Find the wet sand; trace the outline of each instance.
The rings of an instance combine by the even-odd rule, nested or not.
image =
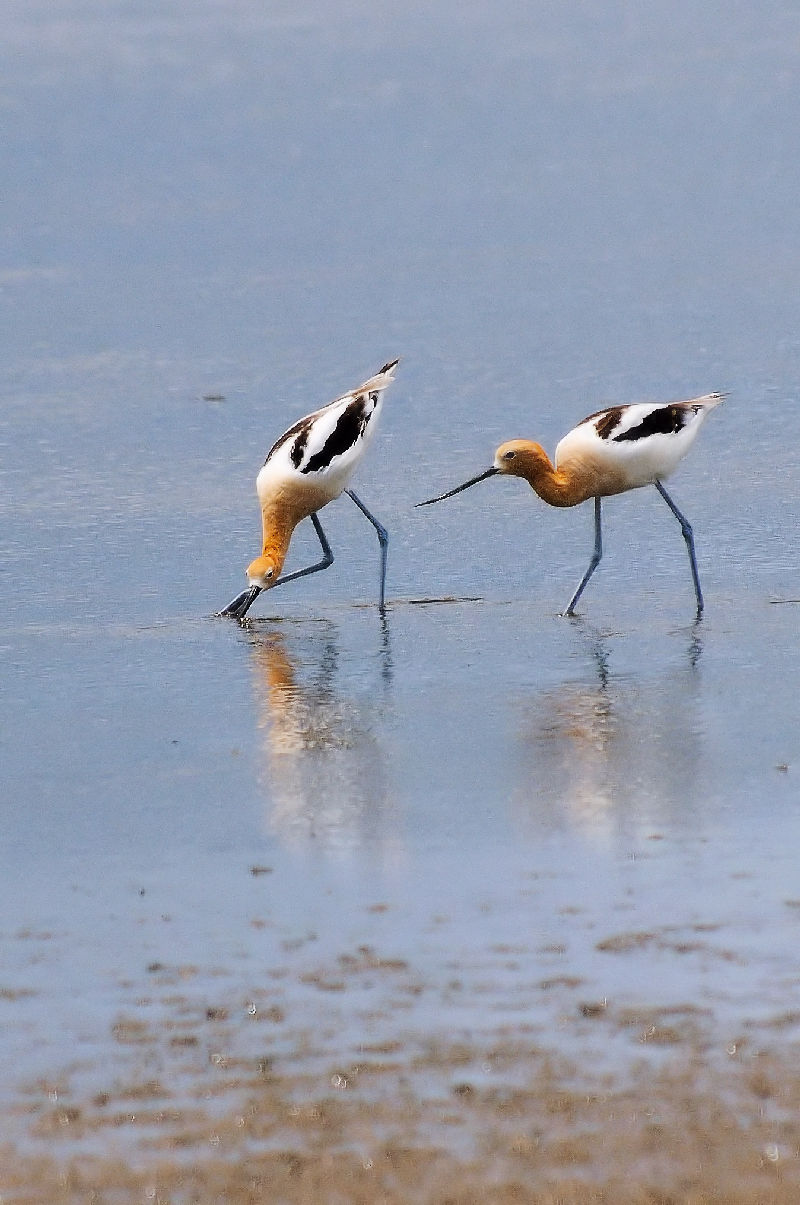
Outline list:
[[[727,1036],[712,1011],[688,1003],[665,1007],[619,1007],[587,996],[580,980],[557,976],[537,986],[559,1000],[558,1034],[523,1023],[449,1036],[408,1032],[405,1001],[418,999],[431,987],[416,967],[363,946],[291,982],[283,969],[272,986],[245,999],[224,989],[203,1003],[185,989],[200,975],[198,967],[151,964],[135,1005],[115,1019],[100,1065],[66,1064],[28,1086],[3,1110],[0,1179],[3,1205],[63,1202],[541,1202],[547,1205],[608,1205],[795,1202],[800,1192],[800,1078],[792,1015]],[[345,1035],[328,1000],[381,1028],[383,1039],[353,1043]],[[317,996],[316,1024],[298,1028],[286,1000],[306,990]],[[603,1071],[598,1050],[618,1042],[623,1052],[614,1071]],[[558,1053],[564,1046],[584,1051],[578,1058]]]

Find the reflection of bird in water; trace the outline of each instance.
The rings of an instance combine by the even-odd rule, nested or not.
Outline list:
[[[388,805],[383,753],[370,722],[374,701],[369,708],[336,692],[336,681],[339,653],[335,629],[326,623],[322,637],[313,636],[310,645],[311,656],[291,657],[284,636],[274,630],[251,641],[255,685],[266,757],[263,778],[270,800],[269,826],[288,842],[301,843],[316,839],[333,848],[344,849],[362,844],[391,841],[386,832]],[[304,671],[310,659],[314,660],[309,681]]]
[[[607,829],[615,797],[615,777],[612,769],[619,726],[612,696],[604,685],[565,683],[555,692],[548,692],[536,700],[534,714],[526,714],[524,742],[527,754],[535,758],[535,774],[530,777],[540,791],[542,783],[547,783],[548,809],[555,808],[566,816],[572,825],[601,834]],[[538,808],[540,802],[531,800],[529,807]]]
[[[398,360],[384,364],[376,375],[355,389],[295,423],[273,445],[257,478],[256,486],[262,512],[263,546],[261,554],[247,568],[249,586],[217,614],[242,619],[260,592],[302,576],[328,568],[333,561],[333,555],[316,512],[345,492],[376,529],[381,551],[380,608],[384,603],[388,534],[348,485],[374,434],[382,405],[383,392],[391,384]],[[311,518],[322,548],[323,559],[316,564],[280,577],[294,529],[306,517]]]
[[[701,741],[693,704],[698,680],[695,671],[701,650],[697,633],[693,627],[686,651],[686,665],[650,679],[612,674],[610,638],[580,626],[592,670],[582,680],[562,683],[526,702],[520,738],[524,778],[516,794],[525,822],[560,827],[564,823],[603,840],[622,827],[651,827],[665,821],[676,808],[691,807],[702,776],[699,769]]]
[[[595,544],[590,564],[563,613],[569,617],[602,556],[601,498],[653,484],[679,522],[689,556],[699,616],[704,606],[697,567],[692,529],[661,483],[674,470],[690,448],[707,414],[723,400],[725,394],[715,393],[687,401],[664,404],[644,403],[615,406],[591,415],[564,436],[556,448],[554,465],[538,443],[517,439],[502,444],[496,453],[493,467],[440,496],[416,505],[425,506],[449,497],[495,474],[523,477],[544,501],[555,507],[570,507],[595,498]]]

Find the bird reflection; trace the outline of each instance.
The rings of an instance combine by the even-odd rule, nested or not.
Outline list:
[[[386,782],[384,755],[375,727],[376,703],[372,692],[367,703],[341,694],[336,685],[341,654],[337,631],[330,622],[305,625],[290,639],[277,629],[252,634],[251,653],[264,756],[262,779],[268,798],[268,826],[287,843],[297,846],[312,843],[341,851],[364,844],[394,844],[388,829],[391,813]],[[379,674],[387,681],[388,635],[382,631]]]
[[[580,621],[575,625],[587,671],[577,680],[565,682],[524,702],[520,734],[523,779],[516,793],[516,805],[526,824],[556,828],[568,824],[603,842],[621,828],[651,827],[667,821],[675,810],[690,805],[697,792],[701,758],[701,725],[697,717],[696,669],[703,649],[697,622],[690,631],[685,659],[676,667],[651,678],[612,673],[613,636],[603,634]]]

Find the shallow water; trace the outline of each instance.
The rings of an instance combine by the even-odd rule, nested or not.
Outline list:
[[[711,1062],[748,1036],[755,1049],[793,1042],[799,981],[798,645],[796,327],[797,19],[781,6],[740,4],[722,18],[688,5],[589,11],[582,5],[406,8],[308,5],[302,15],[242,2],[235,5],[12,5],[1,92],[14,121],[0,280],[8,334],[0,427],[2,450],[3,847],[0,1006],[7,1138],[36,1148],[31,1122],[55,1098],[85,1099],[158,1071],[175,1101],[192,1098],[192,1073],[129,1040],[137,1019],[166,1033],[185,1015],[226,1012],[225,1049],[251,1059],[261,1049],[325,1087],[331,1067],[368,1043],[482,1042],[518,1030],[574,1062],[622,1074],[644,1055],[663,1062],[624,1010],[698,1012]],[[550,512],[521,483],[492,481],[429,511],[412,505],[486,467],[500,439],[530,434],[548,445],[602,401],[692,396],[729,389],[670,488],[694,524],[707,613],[697,624],[681,532],[653,490],[613,499],[605,506],[605,557],[573,622],[558,618],[591,549],[591,508]],[[246,628],[211,617],[239,587],[260,531],[252,481],[267,448],[285,425],[401,355],[380,435],[355,487],[391,531],[387,615],[376,612],[378,553],[372,530],[345,498],[324,512],[336,564],[259,601]],[[312,535],[298,531],[291,566],[315,555]],[[133,1159],[140,1138],[122,1128],[114,1148]],[[272,1008],[268,1039],[247,1024]]]

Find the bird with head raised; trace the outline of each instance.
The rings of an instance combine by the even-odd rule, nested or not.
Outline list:
[[[699,617],[705,607],[699,580],[692,527],[665,490],[663,482],[688,452],[709,412],[723,401],[725,393],[714,393],[686,401],[663,403],[638,403],[611,407],[588,416],[561,439],[556,448],[553,463],[539,443],[523,439],[510,440],[499,446],[491,468],[441,495],[416,504],[423,507],[444,500],[492,476],[500,474],[524,478],[544,501],[555,507],[571,507],[594,497],[595,505],[595,544],[590,564],[563,613],[569,617],[602,557],[601,498],[653,484],[678,520],[688,551]]]
[[[379,605],[384,608],[388,533],[349,486],[350,479],[360,463],[374,435],[385,389],[392,383],[398,360],[389,362],[363,384],[296,422],[274,443],[255,481],[262,514],[262,551],[246,569],[249,586],[217,614],[242,619],[260,592],[329,567],[334,557],[316,512],[345,492],[376,529],[381,553]],[[311,566],[280,576],[294,530],[303,519],[311,518],[322,549],[322,559]]]

